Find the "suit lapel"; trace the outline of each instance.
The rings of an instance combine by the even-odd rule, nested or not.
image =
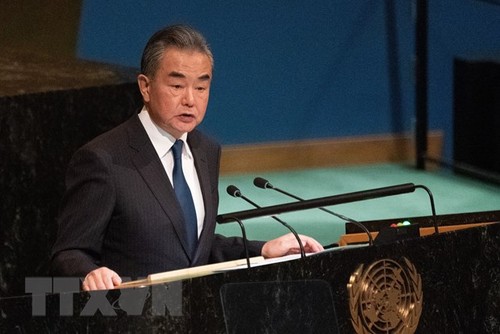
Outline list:
[[[200,139],[195,130],[188,135],[188,143],[192,152],[200,184],[205,210],[205,217],[202,230],[200,235],[199,242],[195,257],[193,261],[196,262],[201,253],[206,251],[206,246],[211,244],[207,241],[211,238],[205,231],[211,231],[210,224],[214,224],[206,219],[213,216],[212,196],[212,192],[210,179],[208,162],[206,154],[206,149],[203,148],[203,143]]]
[[[128,130],[130,147],[136,152],[132,156],[132,161],[146,183],[158,201],[169,220],[170,220],[187,256],[189,257],[186,232],[183,215],[180,207],[176,199],[176,196],[169,179],[157,154],[137,115],[132,121]]]

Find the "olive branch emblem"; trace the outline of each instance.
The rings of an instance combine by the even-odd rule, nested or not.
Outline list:
[[[349,304],[352,324],[356,333],[362,334],[395,333],[414,333],[417,328],[422,309],[423,295],[421,278],[415,267],[407,258],[403,258],[404,264],[402,265],[392,259],[384,259],[374,262],[364,271],[365,265],[361,264],[351,276],[347,286],[349,294]]]

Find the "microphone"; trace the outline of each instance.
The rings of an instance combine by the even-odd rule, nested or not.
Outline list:
[[[266,179],[260,177],[256,177],[253,182],[256,187],[264,189],[271,189],[281,193],[285,195],[300,201],[305,201],[304,199],[274,186]],[[323,207],[317,208],[327,213],[337,217],[343,220],[351,223],[357,226],[363,230],[367,234],[369,242],[369,245],[373,245],[373,238],[371,234],[368,229],[364,225],[357,221],[340,214],[334,212]]]
[[[288,229],[289,229],[296,239],[299,245],[300,250],[301,258],[305,258],[305,250],[304,248],[301,240],[294,228],[279,218],[274,215],[270,217],[272,218],[280,223]],[[261,208],[260,206],[246,197],[246,196],[242,195],[241,191],[237,187],[233,185],[229,185],[226,189],[227,193],[232,197],[241,198],[252,205],[253,206],[257,208]]]

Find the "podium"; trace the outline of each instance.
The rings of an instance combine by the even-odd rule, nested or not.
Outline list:
[[[304,258],[297,257],[263,264],[253,263],[251,268],[232,266],[217,269],[204,275],[161,283],[144,284],[110,291],[52,293],[44,295],[28,295],[0,299],[1,327],[2,333],[81,333],[86,332],[137,333],[261,333],[265,331],[279,333],[362,333],[366,325],[375,333],[496,333],[500,332],[500,211],[483,213],[472,213],[437,217],[441,225],[479,224],[459,229],[373,246],[361,243],[336,248]],[[420,224],[425,228],[425,222],[430,217],[421,217]],[[409,287],[405,287],[405,276],[411,282]],[[367,275],[368,269],[376,271]]]

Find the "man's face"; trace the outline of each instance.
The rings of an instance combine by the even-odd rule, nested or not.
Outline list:
[[[183,50],[176,48],[168,48],[164,52],[155,76],[151,78],[141,74],[138,78],[138,82],[145,105],[152,119],[156,124],[176,138],[178,138],[184,133],[192,131],[204,118],[209,98],[209,92],[212,75],[212,66],[209,57],[197,51]]]

